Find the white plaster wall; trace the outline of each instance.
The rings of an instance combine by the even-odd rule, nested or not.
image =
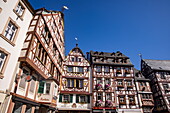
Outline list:
[[[23,18],[23,22],[19,17],[17,20],[17,16],[13,11],[13,10],[18,2],[18,0],[7,0],[6,4],[3,0],[0,1],[0,6],[2,9],[1,13],[0,14],[0,34],[2,34],[2,32],[9,17],[13,19],[17,24],[20,27],[17,38],[16,39],[15,46],[13,46],[6,41],[1,37],[0,38],[0,47],[1,47],[10,53],[9,61],[8,61],[4,74],[3,73],[4,77],[3,79],[0,79],[0,90],[5,91],[7,90],[5,89],[9,89],[11,80],[12,80],[13,75],[15,75],[14,72],[21,49],[26,36],[26,32],[27,32],[30,21],[32,19],[32,15],[29,10],[26,9]]]

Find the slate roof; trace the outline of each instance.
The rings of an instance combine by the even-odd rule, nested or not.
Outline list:
[[[91,61],[93,64],[99,64],[103,65],[102,64],[106,65],[110,65],[123,66],[121,65],[128,66],[133,66],[133,65],[130,60],[129,57],[128,57],[119,51],[110,53],[108,52],[102,52],[94,51],[90,51]],[[118,62],[118,63],[112,60],[120,60],[118,61],[123,60],[121,61],[126,60],[126,63]],[[96,61],[95,59],[100,59],[100,61]]]
[[[153,60],[147,59],[143,59],[143,60],[147,65],[151,67],[151,69],[156,70],[161,70],[170,71],[170,60]]]

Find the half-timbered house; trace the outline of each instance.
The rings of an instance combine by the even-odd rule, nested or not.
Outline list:
[[[116,113],[116,112],[120,113],[124,112],[125,113],[141,113],[141,108],[140,110],[135,86],[134,81],[134,76],[133,65],[130,61],[129,57],[126,56],[119,51],[111,53],[106,52],[90,51],[90,54],[88,55],[90,59],[92,71],[92,99],[92,106],[93,112],[108,113]]]
[[[60,91],[58,107],[59,113],[90,113],[91,108],[90,99],[91,90],[90,87],[90,65],[88,61],[85,57],[81,49],[80,49],[77,44],[76,47],[72,49],[66,58],[63,64],[64,69],[64,73],[62,77],[60,88],[61,88]]]
[[[153,93],[154,103],[154,113],[170,113],[170,60],[154,60],[142,59],[141,62],[141,71],[144,76],[150,80],[151,89]]]
[[[141,109],[142,107],[143,113],[152,113],[153,107],[154,107],[154,103],[152,94],[150,86],[150,79],[145,78],[139,70],[134,69],[135,75],[135,81],[137,92],[139,99],[139,104]]]
[[[62,62],[64,59],[64,36],[63,31],[64,33],[63,13],[58,11],[49,11],[43,8],[35,11],[34,17],[31,21],[21,52],[18,63],[17,71],[15,81],[13,84],[12,98],[9,106],[8,113],[34,113],[32,112],[39,113],[51,113],[56,110],[57,97],[60,78],[63,72],[62,66]]]

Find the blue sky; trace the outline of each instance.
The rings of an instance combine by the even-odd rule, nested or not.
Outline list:
[[[65,11],[64,10],[65,18],[65,37],[66,55],[74,47],[76,42],[74,37],[78,38],[79,47],[83,50],[84,54],[91,50],[95,51],[112,52],[120,51],[124,54],[130,57],[131,60],[137,69],[140,69],[140,58],[138,54],[141,53],[144,59],[170,60],[170,0],[29,0],[33,7],[36,9],[43,7],[49,10],[60,10],[62,6],[66,5],[70,9]]]

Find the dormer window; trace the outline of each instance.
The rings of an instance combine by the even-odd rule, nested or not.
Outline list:
[[[78,58],[78,62],[81,62],[81,58]]]
[[[101,52],[100,51],[99,55],[103,55],[105,53]]]
[[[94,55],[97,55],[98,54],[97,50],[95,53],[94,51]]]
[[[73,58],[72,56],[71,61],[74,62],[74,57]]]
[[[165,74],[164,72],[160,72],[160,78],[162,79],[166,79]]]
[[[111,56],[114,56],[116,54],[113,52],[112,51]]]

